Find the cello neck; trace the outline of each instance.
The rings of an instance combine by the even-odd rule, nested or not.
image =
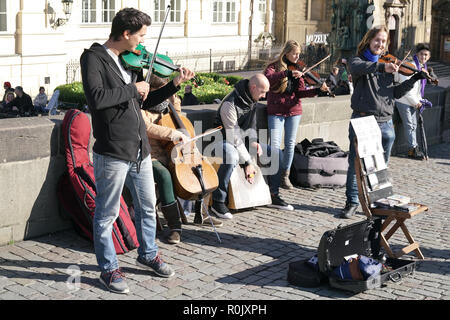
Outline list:
[[[173,116],[174,121],[180,130],[181,129],[187,132],[187,129],[184,124],[180,117],[179,116],[175,108],[172,103],[169,102],[169,108],[171,112],[172,118]]]

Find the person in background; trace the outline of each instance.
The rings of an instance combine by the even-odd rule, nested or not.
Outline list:
[[[39,113],[43,113],[48,102],[48,98],[46,93],[45,92],[45,88],[41,86],[39,89],[39,93],[35,98],[33,102],[35,110],[35,112]]]
[[[196,105],[200,104],[197,98],[192,92],[192,86],[190,85],[186,85],[185,87],[185,91],[184,96],[181,102],[181,106]]]
[[[408,144],[408,151],[407,156],[414,159],[421,160],[425,159],[422,151],[420,151],[417,142],[417,113],[424,102],[424,91],[427,80],[425,80],[415,82],[413,89],[399,99],[396,100],[396,106],[402,122],[403,132]],[[418,70],[427,70],[427,63],[431,56],[431,52],[430,48],[427,44],[421,43],[416,46],[416,53],[413,57],[413,61],[409,61],[414,64]],[[405,76],[399,73],[397,81],[401,83],[411,78],[411,76]],[[437,80],[437,78],[434,73],[430,75]]]
[[[11,87],[11,83],[9,82],[4,82],[4,91],[5,89],[4,95],[2,101],[3,104],[6,100],[7,94],[10,92],[14,93],[14,89]]]
[[[5,110],[16,113],[21,116],[29,116],[33,114],[33,106],[31,97],[22,90],[24,89],[20,86],[17,86],[14,91],[14,92],[16,96],[13,100],[5,105]]]
[[[395,132],[392,120],[395,99],[399,99],[412,89],[416,81],[422,79],[426,78],[426,74],[422,72],[417,73],[409,79],[398,85],[394,85],[394,73],[398,71],[398,65],[391,63],[383,63],[379,62],[379,57],[387,50],[389,43],[389,30],[384,26],[371,28],[364,36],[357,48],[357,55],[351,58],[348,65],[354,84],[354,91],[351,97],[352,119],[369,116],[374,116],[380,128],[384,153],[385,162],[388,163],[391,151],[395,138]],[[351,218],[355,213],[359,205],[358,191],[356,179],[355,162],[356,153],[354,144],[355,134],[350,122],[349,127],[349,149],[347,178],[346,185],[346,201],[345,206],[340,215],[341,218]]]

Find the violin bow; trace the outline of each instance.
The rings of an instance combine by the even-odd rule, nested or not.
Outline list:
[[[150,78],[152,73],[152,69],[156,58],[158,48],[160,40],[161,39],[163,30],[171,8],[171,7],[170,3],[167,7],[163,23],[161,27],[160,33],[155,47],[154,53],[152,57],[151,62],[149,66],[149,70],[147,73],[147,75],[145,81],[148,83],[150,83]],[[141,105],[143,102],[142,100]]]
[[[329,55],[318,62],[312,66],[301,72],[306,73],[310,71],[314,68],[319,65],[326,60],[331,57],[331,54],[329,54]]]
[[[411,50],[409,50],[405,57],[403,59],[400,63],[400,64],[397,65],[400,66],[405,62],[406,58],[407,59],[411,52]]]

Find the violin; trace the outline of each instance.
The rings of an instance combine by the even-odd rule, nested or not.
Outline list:
[[[176,143],[170,142],[165,146],[172,159],[169,166],[169,170],[171,171],[176,195],[181,198],[187,200],[196,200],[203,199],[204,196],[213,191],[218,187],[218,177],[214,168],[208,160],[200,153],[195,144],[195,138],[191,141],[185,144],[181,142]],[[195,137],[194,127],[187,117],[178,114],[173,105],[169,103],[170,112],[162,116],[158,124],[159,125],[182,131],[186,135],[191,138]]]
[[[145,47],[141,44],[139,44],[134,51],[128,51],[120,55],[121,60],[125,68],[139,72],[143,69],[149,69],[153,56],[153,54],[147,51]],[[152,70],[154,74],[162,78],[166,78],[170,76],[173,72],[179,70],[180,66],[174,64],[171,58],[165,55],[157,53],[154,62]]]
[[[324,82],[320,80],[320,75],[316,72],[311,70],[304,73],[303,77],[305,81],[308,85],[313,85],[311,86],[317,85],[321,86]],[[288,66],[288,70],[297,70],[301,72],[303,72],[306,68],[306,64],[302,61],[300,60],[299,59],[295,65],[290,65]],[[335,97],[335,94],[331,92],[332,91],[328,88],[327,90],[330,97]]]
[[[391,54],[387,54],[380,56],[380,57],[378,61],[382,63],[392,63],[400,66],[399,67],[398,72],[403,75],[406,76],[410,76],[421,71],[416,68],[415,64],[405,61],[403,62]],[[427,75],[428,80],[433,84],[436,85],[438,84],[438,79],[432,77],[429,73],[425,72]],[[402,63],[399,65],[400,61]]]

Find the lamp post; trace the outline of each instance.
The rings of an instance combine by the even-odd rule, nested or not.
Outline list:
[[[55,21],[54,26],[56,28],[63,25],[67,23],[67,22],[70,18],[72,10],[73,0],[61,0],[63,8],[63,11],[65,15],[65,18],[59,18]]]

